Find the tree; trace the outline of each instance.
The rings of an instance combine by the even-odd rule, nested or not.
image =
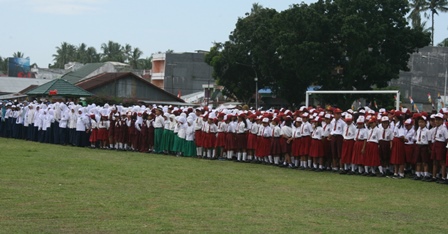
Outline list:
[[[75,46],[66,42],[62,42],[60,46],[56,47],[56,54],[53,54],[53,59],[54,63],[52,67],[57,68],[64,68],[65,64],[69,63],[70,62],[74,62],[76,59],[76,54],[77,54]]]
[[[100,61],[100,55],[99,55],[94,47],[88,47],[86,51],[86,61],[85,59],[84,63],[96,63]]]
[[[103,62],[110,61],[114,61],[124,63],[126,58],[123,47],[118,43],[112,41],[108,41],[108,43],[103,43],[101,46],[102,51],[103,51],[101,55],[101,61]]]
[[[24,57],[24,53],[19,51],[15,52],[13,54],[14,59],[15,58],[23,58]]]
[[[4,73],[5,75],[7,71],[7,60],[6,58],[2,58],[0,55],[0,72]]]
[[[132,51],[132,52],[128,58],[128,62],[131,67],[132,68],[136,69],[144,66],[141,64],[142,60],[141,62],[140,58],[143,54],[143,52],[138,48],[134,48]]]
[[[234,96],[243,101],[247,100],[253,93],[254,82],[253,77],[258,76],[261,87],[266,86],[271,87],[278,96],[286,99],[292,104],[303,99],[305,90],[311,85],[321,86],[323,90],[369,90],[375,87],[381,88],[386,87],[391,79],[398,78],[399,70],[407,70],[409,54],[430,43],[430,34],[409,27],[406,18],[409,9],[407,0],[354,0],[350,1],[340,0],[321,0],[312,4],[297,4],[284,11],[279,13],[272,9],[264,8],[254,3],[252,11],[243,18],[239,18],[234,29],[226,42],[214,44],[206,58],[206,62],[214,67],[214,77]],[[347,101],[342,97],[325,96],[329,101],[343,105]]]
[[[448,38],[446,38],[441,42],[436,46],[443,47],[448,47]]]
[[[422,24],[421,17],[421,13],[422,13],[427,10],[426,9],[427,5],[427,1],[425,0],[410,0],[409,2],[409,6],[411,10],[411,11],[408,17],[407,17],[411,22],[412,27],[415,28],[420,27]]]
[[[435,46],[434,45],[434,15],[438,14],[438,12],[447,12],[448,10],[448,0],[427,0],[427,5],[426,10],[429,10],[431,13],[431,20],[432,24],[431,30],[432,32],[431,45]]]

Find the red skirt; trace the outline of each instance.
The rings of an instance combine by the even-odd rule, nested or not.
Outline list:
[[[291,153],[293,157],[299,157],[300,155],[300,150],[302,142],[302,138],[294,138],[291,144],[292,144]]]
[[[225,147],[226,139],[226,133],[224,132],[218,132],[217,139],[216,137],[215,147]]]
[[[155,130],[153,126],[151,125],[152,126],[148,127],[147,139],[149,147],[153,147],[154,145],[154,132]]]
[[[271,151],[270,149],[271,145],[271,138],[267,137],[260,137],[259,142],[259,148],[258,148],[256,156],[261,157],[265,157],[270,155]]]
[[[405,163],[405,159],[404,144],[402,139],[398,138],[395,137],[392,142],[391,156],[390,163],[396,165],[400,165]]]
[[[378,143],[371,142],[367,142],[365,152],[363,165],[368,166],[380,166],[381,164],[379,154],[379,148]]]
[[[98,131],[98,138],[97,138],[98,140],[103,141],[108,140],[108,130],[105,128],[99,128]]]
[[[305,137],[301,137],[302,141],[300,148],[300,156],[308,156],[309,154],[310,147],[311,141],[311,136],[303,136]]]
[[[202,137],[202,131],[200,130],[196,130],[195,133],[195,143],[197,147],[202,147],[202,142],[203,144]]]
[[[310,144],[309,155],[311,157],[323,157],[324,155],[324,150],[323,141],[318,139],[312,139]]]
[[[416,163],[428,163],[430,158],[429,153],[429,146],[427,145],[421,145],[415,144],[414,146],[413,157],[413,161]]]
[[[344,140],[343,143],[342,148],[341,159],[341,163],[348,164],[349,164],[353,161],[352,160],[353,149],[355,141],[353,140]]]
[[[203,143],[203,147],[206,148],[214,148],[216,139],[216,133],[210,132],[212,133],[203,133],[203,138],[204,136]]]
[[[245,133],[238,133],[240,134],[236,134],[236,149],[246,149],[247,147],[247,134]]]
[[[226,133],[225,149],[228,150],[232,150],[236,149],[236,134],[232,133]]]
[[[96,143],[94,142],[98,141],[98,129],[94,128],[96,129],[92,129],[91,132],[89,139],[89,141],[92,143]]]
[[[255,134],[249,133],[248,136],[247,145],[247,149],[252,150],[256,149],[257,143],[257,135]]]
[[[286,154],[284,153],[290,154],[291,152],[291,147],[292,149],[291,144],[292,146],[291,142],[287,143],[287,139],[283,137],[280,138],[280,142],[282,153]]]
[[[277,156],[281,154],[282,154],[282,150],[280,142],[280,137],[273,137],[271,141],[271,155],[275,155]]]
[[[440,161],[446,159],[446,152],[447,152],[446,148],[446,144],[445,142],[441,142],[437,141],[431,145],[434,145],[432,146],[431,159],[434,160]]]
[[[413,152],[414,150],[414,144],[405,144],[404,147],[405,153],[405,157],[406,163],[415,164]]]
[[[108,137],[112,140],[114,139],[115,129],[115,122],[117,121],[110,121],[110,126],[108,132]]]
[[[365,162],[363,162],[365,151],[363,155],[362,153],[362,149],[364,145],[364,140],[359,140],[361,141],[355,141],[353,148],[351,163],[361,165],[364,163]]]

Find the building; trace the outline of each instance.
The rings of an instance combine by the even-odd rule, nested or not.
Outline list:
[[[390,81],[390,86],[394,86],[398,87],[401,93],[401,96],[403,103],[409,103],[409,98],[411,96],[415,103],[430,105],[428,98],[428,94],[430,94],[437,108],[437,97],[439,93],[442,97],[444,95],[446,87],[446,82],[448,66],[448,47],[432,47],[430,46],[419,49],[418,52],[412,54],[408,62],[408,66],[410,70],[406,72],[401,71],[398,79]]]
[[[206,63],[205,62],[205,51],[198,51],[195,53],[163,53],[153,54],[152,65],[151,83],[164,90],[174,95],[186,95],[204,91],[203,85],[214,85],[215,82],[212,76],[213,68]]]
[[[150,82],[135,74],[130,72],[122,72],[120,73],[104,73],[79,81],[75,85],[100,97],[111,97],[131,99],[142,101],[148,101],[156,103],[169,102],[184,103],[184,101],[176,96],[157,87]]]
[[[75,84],[81,81],[95,76],[104,73],[118,72],[129,71],[130,69],[129,65],[127,64],[115,62],[105,62],[103,63],[90,63],[86,64],[75,70],[69,72],[62,76],[61,79],[63,79],[73,84]]]

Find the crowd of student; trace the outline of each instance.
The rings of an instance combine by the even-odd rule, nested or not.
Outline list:
[[[91,104],[85,107],[71,103],[56,103],[48,104],[35,102],[29,103],[1,103],[0,136],[63,145],[167,154],[208,159],[219,159],[268,164],[289,168],[318,171],[331,171],[343,174],[352,174],[368,176],[386,176],[394,178],[404,178],[406,170],[412,174],[412,179],[444,184],[448,184],[446,168],[447,164],[448,131],[447,127],[448,109],[444,108],[437,112],[429,113],[413,113],[405,109],[388,111],[381,109],[377,112],[367,107],[354,111],[350,109],[346,111],[336,108],[325,108],[303,107],[294,111],[285,109],[257,110],[193,108],[180,108],[169,106],[133,106],[129,107]]]

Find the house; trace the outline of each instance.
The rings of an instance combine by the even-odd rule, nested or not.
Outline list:
[[[112,73],[103,73],[89,78],[83,79],[77,82],[76,85],[81,88],[92,93],[97,96],[133,99],[144,101],[163,102],[168,102],[185,103],[183,100],[172,94],[164,90],[159,88],[150,82],[135,74],[130,72],[114,72]]]
[[[85,90],[74,85],[65,80],[61,79],[56,79],[51,81],[37,87],[25,93],[29,96],[34,97],[55,97],[56,99],[71,98],[89,97],[93,95],[89,92],[85,91]]]
[[[184,53],[160,53],[152,55],[152,66],[151,83],[164,90],[174,95],[186,95],[204,91],[203,85],[213,85],[215,81],[212,76],[213,68],[206,63],[205,62],[205,51],[198,51],[195,53],[188,52]]]
[[[61,79],[63,79],[73,84],[75,84],[81,81],[95,76],[104,73],[108,72],[129,71],[130,69],[129,65],[127,64],[115,62],[106,62],[102,63],[89,63],[75,70],[69,72],[62,76]]]

